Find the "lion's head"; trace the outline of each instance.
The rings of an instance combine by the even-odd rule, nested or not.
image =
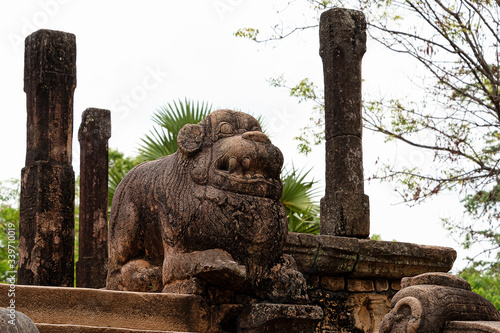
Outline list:
[[[281,196],[282,186],[279,176],[283,162],[282,152],[275,146],[263,132],[258,122],[254,117],[241,112],[229,110],[218,110],[211,113],[202,121],[198,124],[189,124],[183,127],[179,133],[178,138],[179,153],[196,161],[191,171],[192,178],[198,184],[210,185],[221,190],[262,197],[278,200]]]

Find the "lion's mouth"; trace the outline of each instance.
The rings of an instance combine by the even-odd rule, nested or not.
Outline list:
[[[224,156],[215,162],[215,183],[221,187],[231,189],[236,192],[240,193],[277,199],[281,196],[282,186],[279,176],[279,170],[273,170],[276,168],[266,167],[267,163],[260,163],[247,156],[240,158],[233,156]]]

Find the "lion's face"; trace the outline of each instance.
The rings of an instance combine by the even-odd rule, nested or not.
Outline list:
[[[262,197],[278,200],[281,196],[282,188],[280,173],[283,162],[283,157],[281,152],[268,138],[262,131],[258,121],[250,115],[240,112],[228,110],[219,110],[210,114],[200,123],[198,128],[191,127],[190,132],[197,133],[197,141],[200,146],[192,173],[193,178],[197,183],[210,185],[221,190]]]

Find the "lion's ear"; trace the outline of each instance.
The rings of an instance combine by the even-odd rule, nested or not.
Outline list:
[[[178,134],[177,139],[178,149],[183,153],[188,155],[193,153],[199,150],[202,144],[205,133],[203,127],[199,125],[195,124],[185,124],[181,129]]]

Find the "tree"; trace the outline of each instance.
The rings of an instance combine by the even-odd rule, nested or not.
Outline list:
[[[160,128],[155,128],[144,138],[137,158],[125,158],[123,154],[115,150],[110,150],[109,180],[108,197],[110,206],[116,187],[123,177],[136,165],[141,162],[153,160],[174,153],[177,149],[177,134],[186,123],[198,123],[208,115],[212,110],[211,106],[206,103],[195,102],[185,99],[170,103],[158,110],[153,116],[153,120]],[[314,199],[316,193],[315,182],[305,180],[309,172],[303,172],[292,167],[290,171],[285,170],[282,174],[283,190],[281,200],[286,210],[289,222],[289,231],[313,233],[319,233],[319,205]]]
[[[14,270],[11,265],[17,266],[18,258],[18,244],[19,206],[20,184],[19,180],[0,181],[0,282],[7,283],[7,279],[13,275],[6,273]]]
[[[500,268],[498,263],[492,265],[488,263],[486,268],[484,267],[484,263],[478,262],[471,267],[469,267],[460,272],[459,276],[467,280],[471,285],[472,291],[486,298],[500,311]]]
[[[395,140],[432,154],[434,163],[427,168],[408,165],[402,167],[389,163],[383,164],[373,179],[392,182],[406,203],[416,204],[447,191],[458,191],[462,197],[466,219],[462,222],[449,219],[442,219],[448,229],[462,237],[462,245],[466,248],[476,243],[486,243],[486,250],[497,252],[500,247],[500,185],[499,181],[500,123],[500,33],[500,1],[484,0],[377,0],[338,0],[305,0],[311,7],[311,22],[287,28],[280,24],[273,27],[271,34],[261,38],[259,30],[254,28],[243,28],[236,32],[236,36],[248,38],[257,42],[278,41],[300,31],[317,28],[317,17],[320,12],[333,6],[350,6],[362,10],[367,18],[369,36],[391,50],[416,60],[424,74],[419,88],[422,95],[416,102],[404,97],[385,100],[364,100],[364,125],[366,129],[383,134],[387,141]],[[323,98],[314,83],[307,79],[288,87],[283,77],[271,79],[271,85],[289,88],[291,96],[316,102],[315,113],[312,126],[308,126],[298,138],[301,151],[307,153],[311,145],[323,141]]]

